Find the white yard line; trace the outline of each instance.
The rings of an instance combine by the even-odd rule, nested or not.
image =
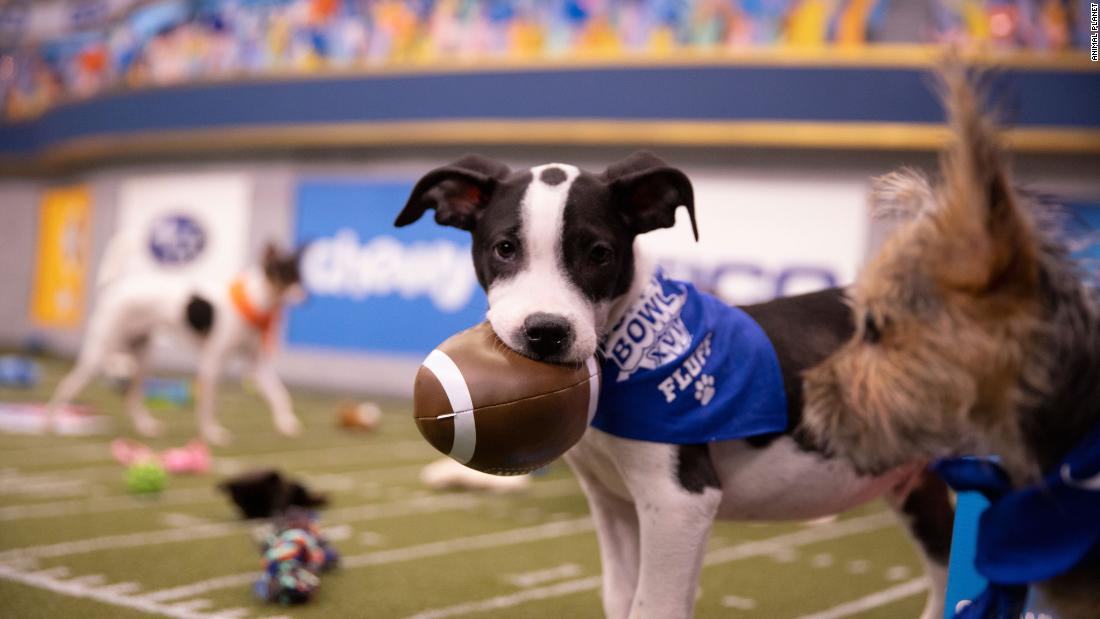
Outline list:
[[[601,580],[599,576],[567,581],[544,587],[524,590],[520,592],[479,601],[469,602],[448,607],[428,610],[412,615],[407,619],[440,619],[514,607],[529,602],[564,596],[596,589],[600,586]]]
[[[23,496],[56,498],[61,497],[84,496],[96,488],[90,485],[87,480],[49,473],[26,473],[11,469],[7,469],[0,477],[0,495],[4,496],[6,501],[11,498]]]
[[[108,464],[102,464],[88,465],[71,468],[61,468],[45,470],[26,471],[27,475],[55,475],[70,479],[79,480],[83,483],[116,481],[122,478],[123,467],[115,461]]]
[[[112,535],[60,543],[12,549],[0,553],[0,562],[32,557],[37,558],[56,557],[100,551],[193,541],[199,539],[208,539],[238,534],[252,525],[245,522],[219,522],[171,529]],[[465,493],[461,494],[432,495],[385,503],[326,510],[325,519],[328,524],[364,521],[451,510],[471,509],[485,502],[488,498],[481,495]],[[573,479],[541,482],[531,489],[527,495],[538,497],[551,497],[564,496],[579,492]]]
[[[927,589],[929,585],[928,580],[923,577],[908,581],[904,583],[834,607],[823,611],[802,616],[797,619],[837,619],[859,613],[888,604],[901,599],[915,595]]]
[[[64,578],[69,576],[70,572],[69,568],[65,566],[57,566],[50,568],[33,572],[29,575],[36,577],[56,579],[59,578]]]
[[[69,581],[60,580],[63,570],[25,573],[9,565],[0,564],[0,578],[74,597],[90,599],[104,603],[177,619],[234,619],[246,613],[245,609],[233,608],[202,613],[195,606],[206,606],[200,601],[173,602],[214,590],[244,585],[255,579],[255,572],[227,576],[137,596],[128,595],[129,583],[101,586],[82,583],[80,578]],[[380,565],[557,538],[591,531],[594,526],[588,517],[522,528],[346,557],[341,564],[347,569]],[[707,555],[706,566],[774,553],[777,549],[815,543],[884,528],[895,521],[887,513],[854,519],[716,550]],[[593,590],[599,587],[600,577],[589,577],[526,590],[519,593],[423,612],[415,616],[419,619],[434,619],[516,606],[529,602]],[[862,604],[869,608],[911,595],[928,586],[924,579],[919,579],[825,612],[859,612],[850,609]],[[811,616],[812,619],[834,619],[845,614]],[[233,530],[239,530],[241,525],[232,525]],[[194,536],[194,530],[183,532]]]
[[[754,610],[757,606],[755,599],[740,596],[730,595],[726,595],[722,597],[721,604],[724,608],[730,608],[738,610]]]
[[[31,572],[37,569],[39,564],[38,560],[32,557],[28,557],[21,559],[15,559],[3,562],[10,567],[25,572]]]
[[[259,572],[250,572],[224,576],[205,580],[177,587],[153,591],[142,595],[142,599],[158,602],[186,599],[213,591],[247,585],[256,580]]]
[[[880,529],[896,524],[896,518],[890,513],[882,512],[877,514],[838,521],[834,524],[816,525],[790,533],[767,539],[746,542],[729,547],[716,549],[707,553],[704,558],[704,566],[715,565],[757,556],[769,556],[776,552],[837,538],[849,536]]]
[[[340,564],[341,569],[353,569],[442,556],[462,552],[495,548],[557,538],[589,532],[593,529],[592,521],[586,517],[577,519],[441,541],[343,557]],[[256,579],[258,572],[253,571],[214,578],[185,585],[151,592],[141,596],[146,599],[159,602],[183,599],[222,589],[246,585]]]
[[[99,587],[99,591],[111,592],[129,595],[137,592],[141,590],[141,586],[137,583],[133,582],[121,582]]]
[[[422,440],[408,440],[373,443],[366,440],[362,445],[322,446],[296,449],[288,448],[263,452],[253,452],[232,456],[222,456],[214,452],[215,469],[226,473],[254,468],[279,466],[290,469],[299,468],[314,468],[329,465],[366,464],[378,461],[391,461],[395,458],[423,460],[426,464],[435,452]],[[17,462],[0,469],[0,474],[53,475],[69,479],[76,477],[84,479],[90,476],[100,479],[115,475],[122,468],[116,463],[92,466],[51,467],[21,471],[23,463]],[[105,461],[110,461],[109,450],[107,446]]]
[[[704,566],[711,566],[761,556],[769,556],[778,551],[877,530],[896,524],[896,519],[887,512],[821,525],[766,539],[746,542],[725,548],[720,548],[707,553],[704,560]],[[439,619],[513,607],[529,602],[594,590],[600,587],[600,577],[589,577],[559,583],[545,587],[530,589],[516,593],[434,609],[429,609],[413,615],[408,619]]]
[[[22,505],[11,505],[0,507],[0,521],[6,522],[30,518],[41,518],[67,516],[148,508],[155,505],[140,498],[129,495],[115,495],[85,499],[60,501]],[[155,507],[199,503],[217,498],[224,500],[223,496],[210,487],[187,488],[164,491],[158,496]],[[118,478],[122,479],[122,467],[117,467]]]
[[[238,607],[215,612],[206,616],[212,619],[239,619],[249,614],[250,610],[248,608]]]
[[[184,528],[202,525],[211,524],[215,522],[213,519],[179,512],[163,512],[160,517],[161,523],[168,527],[175,528]]]
[[[589,532],[593,530],[593,525],[589,517],[554,522],[528,527],[447,540],[419,545],[372,552],[348,557],[341,564],[347,568],[354,568],[381,565],[440,556],[461,552],[481,550],[557,538]]]
[[[246,467],[267,466],[275,464],[292,469],[287,465],[302,460],[299,466],[313,468],[328,465],[345,465],[352,463],[370,462],[376,460],[392,460],[394,455],[407,458],[411,455],[419,459],[425,459],[436,453],[422,440],[386,441],[373,442],[366,440],[361,444],[334,446],[321,446],[301,448],[284,448],[261,452],[255,452],[220,458],[215,458],[222,460],[240,464]],[[365,460],[360,460],[354,456],[366,456]],[[374,458],[383,454],[384,458]]]
[[[5,522],[33,518],[57,517],[142,509],[148,508],[150,503],[130,494],[120,494],[89,498],[4,506],[0,508],[0,522]],[[387,468],[354,470],[339,474],[299,475],[309,485],[319,490],[347,491],[362,483],[357,477],[369,477],[373,480],[395,476],[415,475],[423,465],[401,465]],[[156,506],[189,505],[225,501],[227,497],[211,486],[172,489],[161,492],[157,497]],[[116,467],[112,470],[117,478],[122,478],[122,467]]]
[[[508,583],[521,588],[529,588],[550,582],[564,580],[568,578],[577,578],[583,571],[583,567],[574,563],[566,563],[553,567],[520,573],[503,575],[503,580]]]
[[[273,458],[279,454],[271,453],[271,457],[250,455],[234,457],[216,457],[214,461],[214,473],[229,476],[243,471],[266,468],[283,468],[293,471],[292,476],[305,478],[311,475],[325,475],[320,472],[309,472],[321,467],[352,464],[361,467],[380,462],[413,461],[417,464],[406,464],[405,467],[421,467],[431,461],[432,454],[426,451],[422,441],[408,441],[381,445],[333,447],[323,449],[330,452],[335,450],[339,453],[315,454],[320,448],[310,448],[297,451],[289,450],[285,453],[304,455],[300,463],[294,459]],[[10,467],[0,470],[6,472],[7,482],[0,478],[0,493],[5,484],[10,486],[8,494],[34,495],[61,498],[103,492],[101,487],[88,485],[92,481],[118,484],[123,475],[123,467],[115,463],[106,465],[86,466],[22,472]]]
[[[213,615],[167,605],[117,592],[108,587],[94,587],[71,581],[63,581],[41,573],[25,573],[0,563],[0,578],[75,598],[84,598],[119,607],[123,607],[150,614],[159,615],[177,619],[210,619]]]
[[[227,466],[237,469],[290,464],[297,464],[302,467],[313,467],[329,464],[368,463],[378,460],[392,460],[394,456],[407,457],[411,456],[428,461],[433,453],[423,440],[402,440],[404,441],[374,442],[366,441],[362,444],[297,448],[289,447],[268,451],[252,452],[231,456],[224,456],[214,453],[214,467]],[[109,442],[94,448],[102,450],[103,458],[96,459],[106,464],[74,464],[70,466],[34,466],[44,464],[54,464],[57,460],[27,461],[17,458],[0,468],[0,480],[6,475],[55,475],[67,478],[92,476],[98,478],[120,470],[119,466],[111,460]],[[47,453],[54,453],[45,447],[41,449]],[[355,456],[366,456],[365,460]]]
[[[107,550],[138,547],[177,542],[183,542],[227,536],[248,530],[245,523],[231,522],[233,523],[218,523],[165,530],[105,536],[75,541],[46,545],[13,549],[0,553],[0,562],[26,557],[49,558]]]
[[[184,602],[172,604],[172,608],[179,610],[187,610],[191,611],[198,610],[202,610],[213,606],[213,604],[209,599],[197,598]]]
[[[38,445],[34,447],[11,449],[7,449],[3,451],[5,458],[9,458],[21,466],[75,462],[107,461],[111,459],[110,448],[110,442],[102,442],[72,444],[60,443],[52,445]]]

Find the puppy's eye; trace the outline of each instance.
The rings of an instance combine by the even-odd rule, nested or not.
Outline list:
[[[880,323],[872,314],[869,313],[865,315],[863,327],[863,337],[866,342],[874,344],[879,342],[882,337],[882,326]]]
[[[497,258],[503,261],[512,261],[515,257],[517,248],[514,242],[507,240],[503,240],[496,243],[493,247],[493,251]]]
[[[592,247],[589,253],[589,261],[596,266],[604,266],[611,262],[614,252],[608,245],[598,244]]]

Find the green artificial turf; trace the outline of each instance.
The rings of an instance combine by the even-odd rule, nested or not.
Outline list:
[[[433,493],[418,483],[418,469],[438,456],[416,433],[407,402],[382,400],[383,421],[376,433],[350,433],[337,427],[336,412],[342,396],[294,389],[295,407],[307,431],[297,439],[276,435],[265,406],[251,390],[226,381],[219,394],[220,419],[235,434],[232,446],[215,449],[216,472],[198,476],[172,476],[159,497],[128,496],[122,468],[112,460],[107,444],[116,435],[137,438],[123,414],[121,397],[102,382],[89,387],[80,400],[114,419],[114,433],[101,436],[65,437],[0,434],[0,616],[21,618],[240,617],[600,617],[598,553],[584,498],[565,465],[557,462],[523,494],[502,496],[459,492]],[[711,541],[712,564],[704,568],[697,605],[697,617],[804,617],[885,591],[901,591],[889,601],[829,617],[916,617],[925,602],[923,592],[905,594],[904,586],[921,575],[916,553],[899,527],[876,516],[885,510],[877,503],[845,515],[834,525],[717,523]],[[310,605],[289,608],[262,604],[251,595],[251,579],[261,563],[253,533],[258,524],[242,522],[215,486],[227,474],[259,467],[276,467],[331,495],[331,504],[320,516],[345,560],[344,567],[322,577],[322,588]],[[168,408],[154,411],[167,424],[165,436],[148,442],[158,450],[183,444],[195,435],[195,419],[189,408]],[[0,401],[44,401],[67,364],[43,359],[43,383],[29,390],[0,388]],[[868,526],[842,536],[792,545],[790,534],[814,529],[824,535],[852,519]],[[208,581],[205,590],[164,591]],[[780,544],[747,546],[753,540],[774,540]]]

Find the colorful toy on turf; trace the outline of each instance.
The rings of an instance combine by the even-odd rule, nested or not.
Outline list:
[[[167,473],[161,463],[154,459],[146,459],[130,465],[126,472],[125,478],[128,491],[133,494],[156,494],[163,490],[167,481]]]
[[[351,402],[341,404],[337,413],[338,426],[348,430],[369,432],[377,429],[381,422],[382,412],[379,406],[373,402],[366,401],[357,403]]]
[[[317,526],[315,515],[308,510],[291,507],[275,521],[276,531],[262,544],[263,562],[263,573],[253,587],[254,593],[262,600],[286,605],[307,603],[320,585],[320,574],[335,567],[339,560],[339,555],[329,544]]]
[[[29,388],[34,386],[38,383],[40,374],[38,364],[30,358],[14,355],[0,356],[0,386],[11,387]]]
[[[179,379],[150,378],[144,382],[143,387],[145,401],[150,406],[162,408],[179,408],[190,405],[193,400],[193,386],[190,381]]]
[[[417,427],[429,443],[458,462],[483,472],[498,475],[524,474],[546,465],[563,454],[582,437],[594,412],[599,394],[599,366],[594,357],[581,364],[558,364],[538,362],[516,353],[499,340],[488,323],[483,323],[450,337],[427,357],[417,374],[414,386],[414,414]]]
[[[914,459],[997,455],[997,461],[971,458],[941,462],[936,468],[957,489],[982,491],[992,501],[979,526],[976,567],[993,585],[959,616],[1018,617],[1029,584],[1033,583],[1061,619],[1100,617],[1100,298],[1071,254],[1057,214],[1014,187],[996,126],[983,112],[983,99],[962,68],[947,69],[943,85],[952,134],[941,164],[942,182],[934,188],[925,176],[906,170],[881,179],[872,203],[880,211],[910,216],[863,272],[850,294],[857,328],[850,342],[806,375],[806,427],[819,442],[869,475]]]

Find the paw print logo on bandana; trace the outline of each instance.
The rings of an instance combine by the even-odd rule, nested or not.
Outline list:
[[[714,382],[714,377],[710,375],[704,374],[695,382],[695,398],[699,401],[701,405],[706,406],[711,400],[715,394]]]

